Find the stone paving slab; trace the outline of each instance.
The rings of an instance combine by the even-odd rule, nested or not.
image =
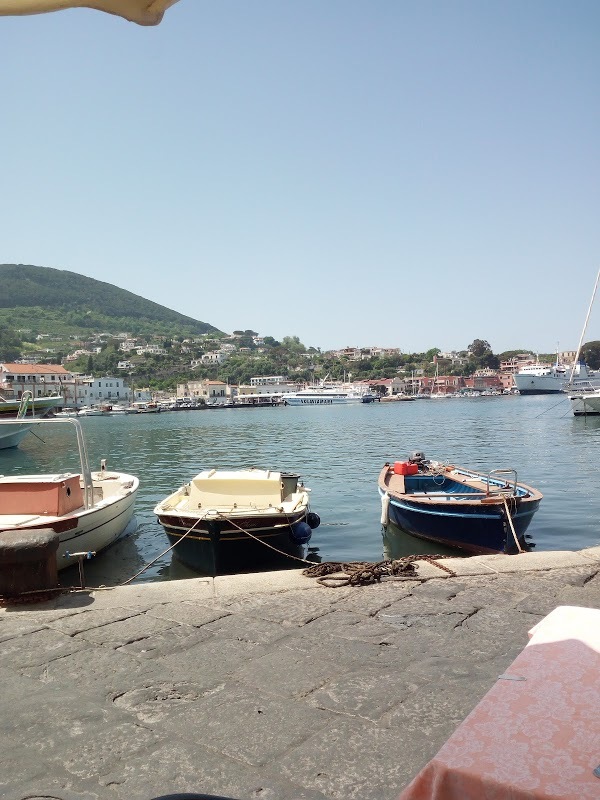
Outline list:
[[[317,790],[306,788],[292,777],[284,776],[277,763],[257,768],[207,748],[202,741],[190,741],[164,736],[161,747],[153,751],[150,758],[142,754],[125,759],[111,772],[105,774],[99,779],[100,788],[92,800],[102,800],[107,797],[123,800],[140,800],[178,792],[215,794],[247,800],[326,800],[326,796]],[[22,794],[13,800],[23,800]]]
[[[428,563],[419,563],[418,579],[351,588],[329,589],[295,571],[117,587],[113,590],[77,591],[41,603],[0,608],[0,739],[0,797],[15,800],[45,796],[67,800],[144,800],[174,792],[205,792],[246,800],[392,800],[441,746],[526,644],[528,630],[557,605],[572,604],[600,608],[600,547],[576,553],[544,553],[443,561],[458,573],[453,577]]]

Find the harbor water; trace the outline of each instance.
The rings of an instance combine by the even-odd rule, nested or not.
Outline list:
[[[599,544],[600,476],[595,456],[600,445],[600,418],[574,418],[566,395],[506,396],[327,406],[227,409],[81,418],[92,469],[100,468],[100,458],[106,458],[108,469],[135,474],[141,479],[136,504],[137,529],[84,567],[88,585],[114,585],[127,579],[168,548],[168,541],[153,512],[155,504],[203,469],[257,467],[300,473],[311,492],[311,508],[321,516],[321,526],[312,533],[310,558],[318,560],[377,560],[410,553],[439,552],[437,548],[394,532],[384,543],[380,521],[381,508],[376,482],[383,463],[406,459],[412,450],[423,450],[427,457],[479,470],[515,468],[519,480],[542,491],[544,499],[528,530],[538,550],[575,550]],[[0,474],[79,471],[73,426],[39,425],[17,448],[0,451]],[[136,582],[179,579],[195,576],[168,553],[157,560]]]

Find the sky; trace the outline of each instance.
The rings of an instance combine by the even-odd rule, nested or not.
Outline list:
[[[278,0],[178,0],[157,27],[146,28],[89,8],[0,20],[0,262],[30,264],[67,270],[110,283],[227,332],[249,329],[274,337],[298,336],[305,345],[327,349],[349,346],[397,347],[406,352],[464,350],[475,339],[487,340],[495,353],[523,348],[546,353],[577,348],[600,262],[600,4],[595,0],[504,0],[495,3],[476,0],[304,0],[295,3]],[[594,304],[585,340],[600,339],[600,309]]]

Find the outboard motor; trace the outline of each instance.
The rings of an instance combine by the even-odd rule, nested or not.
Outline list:
[[[411,452],[409,459],[409,463],[414,463],[420,466],[426,464],[426,460],[425,453],[422,451],[416,450]]]

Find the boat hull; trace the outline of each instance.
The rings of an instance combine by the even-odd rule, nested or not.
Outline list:
[[[570,395],[569,398],[574,416],[589,416],[600,415],[600,390],[596,392],[587,394],[583,393],[575,395]]]
[[[31,430],[31,425],[29,424],[21,426],[11,424],[11,426],[3,425],[1,418],[0,421],[0,450],[15,447],[17,447],[21,441]]]
[[[195,571],[212,576],[242,572],[259,571],[267,568],[299,567],[299,562],[294,558],[304,558],[305,546],[295,541],[292,535],[292,525],[306,520],[306,508],[294,514],[283,514],[257,518],[251,516],[235,518],[235,526],[226,520],[215,518],[198,522],[197,518],[169,513],[159,513],[158,518],[171,544],[175,546],[173,552],[177,559]]]
[[[390,465],[385,465],[379,476],[378,488],[382,506],[382,521],[384,528],[388,521],[415,537],[473,554],[512,553],[531,549],[525,538],[525,533],[542,499],[542,493],[518,482],[515,470],[495,470],[488,474],[443,465],[438,462],[422,462],[411,466],[417,468],[417,472],[401,471],[405,464],[399,464],[400,473]],[[505,473],[510,473],[513,477],[511,482],[504,481]]]
[[[284,404],[292,406],[304,406],[327,405],[354,404],[363,402],[362,397],[324,396],[300,397],[284,397]]]
[[[540,376],[532,375],[522,375],[517,373],[513,377],[515,385],[521,395],[558,394],[562,392],[566,379],[564,375],[544,375]]]
[[[425,511],[409,501],[390,499],[389,518],[396,526],[418,538],[443,545],[450,548],[462,550],[471,554],[490,554],[519,552],[515,542],[507,522],[503,504],[487,506],[477,506],[458,512],[450,512],[440,504]],[[522,549],[528,549],[524,539],[524,535],[539,505],[539,500],[511,513],[512,524]]]
[[[55,408],[62,407],[64,400],[61,396],[52,396],[46,397],[35,398],[27,405],[26,418],[37,417],[44,417],[51,413]],[[15,419],[19,410],[21,404],[21,400],[15,400],[13,401],[0,401],[0,419]]]
[[[523,389],[519,389],[519,395],[535,395],[558,394],[563,391],[562,388],[528,388]]]
[[[78,559],[67,555],[67,553],[84,552],[93,552],[97,554],[106,549],[120,538],[129,526],[133,516],[135,500],[135,492],[123,498],[102,509],[96,508],[82,514],[77,519],[77,524],[75,528],[60,533],[59,546],[57,555],[58,569],[62,569],[77,563]]]

